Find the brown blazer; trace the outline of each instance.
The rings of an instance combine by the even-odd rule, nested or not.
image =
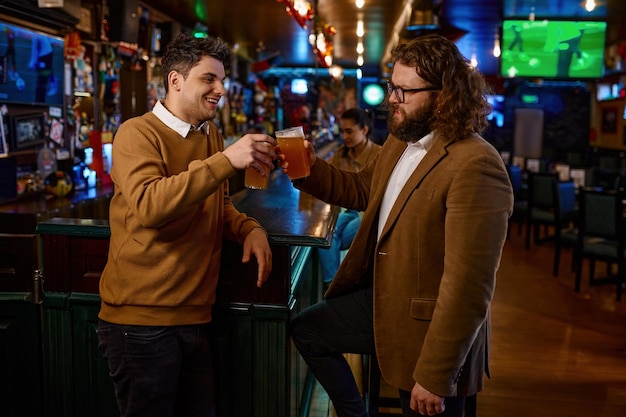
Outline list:
[[[390,385],[410,391],[416,381],[430,391],[442,396],[470,395],[482,390],[484,373],[489,374],[488,365],[490,305],[494,293],[496,276],[507,231],[507,221],[513,206],[513,193],[506,169],[498,152],[480,136],[476,135],[455,142],[438,137],[407,182],[394,205],[380,239],[376,242],[378,211],[389,177],[407,144],[390,135],[377,158],[357,174],[341,171],[318,159],[307,179],[295,182],[297,187],[333,204],[358,210],[365,210],[360,228],[326,295],[331,298],[373,281],[374,303],[374,327],[376,350],[382,375]]]

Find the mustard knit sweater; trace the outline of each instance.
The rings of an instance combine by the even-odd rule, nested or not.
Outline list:
[[[202,131],[192,131],[185,139],[150,112],[123,123],[114,137],[111,176],[114,183],[114,193],[110,205],[110,226],[111,234],[108,260],[100,281],[101,310],[98,317],[108,322],[133,325],[183,325],[205,323],[211,321],[211,307],[214,303],[219,270],[222,238],[227,238],[241,243],[252,229],[260,226],[255,220],[237,211],[231,203],[228,193],[228,178],[236,173],[223,153],[223,140],[215,125],[209,123],[208,136]]]

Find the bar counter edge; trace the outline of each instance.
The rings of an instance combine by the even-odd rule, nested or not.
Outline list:
[[[17,388],[3,399],[8,408],[23,411],[24,403],[28,404],[28,415],[47,417],[118,415],[107,367],[98,350],[96,328],[99,308],[98,283],[107,258],[109,236],[108,209],[103,208],[112,194],[110,190],[101,190],[89,198],[61,202],[49,200],[0,206],[1,225],[11,223],[10,218],[21,220],[18,228],[14,224],[3,230],[8,242],[16,242],[17,236],[26,237],[24,251],[39,252],[38,261],[29,266],[44,271],[40,281],[24,276],[17,288],[0,288],[0,321],[12,323],[11,332],[5,333],[14,348],[2,361],[11,372],[4,377]],[[224,242],[217,298],[211,327],[216,376],[217,414],[222,417],[249,415],[273,417],[307,416],[312,386],[306,367],[292,345],[288,331],[288,323],[293,315],[322,298],[316,248],[329,246],[339,209],[297,191],[285,176],[273,173],[269,189],[264,191],[242,189],[231,196],[233,204],[241,211],[258,220],[267,229],[273,256],[273,268],[267,282],[260,288],[256,288],[256,262],[241,264],[242,246],[228,240]],[[34,286],[41,286],[42,301],[34,304]],[[26,275],[29,265],[22,265],[17,274]],[[71,217],[80,212],[88,217]]]

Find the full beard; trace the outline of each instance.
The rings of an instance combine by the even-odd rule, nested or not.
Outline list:
[[[432,103],[428,103],[427,105],[417,110],[411,114],[405,114],[404,120],[397,120],[395,116],[396,109],[398,111],[398,106],[393,106],[389,109],[391,113],[387,120],[388,131],[397,138],[402,141],[409,142],[413,142],[419,140],[431,132],[431,122],[434,112]]]

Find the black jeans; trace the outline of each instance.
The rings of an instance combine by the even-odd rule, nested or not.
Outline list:
[[[365,417],[369,415],[350,368],[342,353],[375,354],[375,348],[373,332],[373,311],[372,288],[364,288],[339,297],[324,300],[300,312],[291,322],[291,334],[295,345],[311,371],[327,393],[332,402],[338,417]],[[464,398],[445,398],[446,411],[438,417],[462,417]],[[399,390],[404,417],[420,416],[409,408],[410,392]]]
[[[208,325],[174,326],[162,327],[117,325],[100,320],[98,324],[99,346],[109,365],[109,372],[114,384],[117,401],[122,417],[215,417],[212,358],[209,341]]]
[[[345,353],[375,354],[373,332],[372,289],[368,288],[339,297],[324,300],[304,310],[294,318],[291,324],[291,334],[295,345],[312,372],[327,393],[332,402],[338,417],[367,417],[368,413],[349,366],[343,355]]]

